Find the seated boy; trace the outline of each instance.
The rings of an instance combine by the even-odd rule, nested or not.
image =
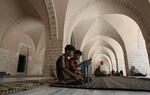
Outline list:
[[[79,60],[80,62],[80,57],[82,56],[82,52],[80,50],[76,50],[74,53],[74,56],[70,59],[69,60],[68,65],[68,69],[74,74],[74,78],[77,80],[83,80],[83,76],[84,76],[82,72],[78,69],[78,65],[77,67]]]
[[[58,81],[64,83],[64,80],[65,82],[68,78],[69,75],[69,77],[73,74],[68,70],[67,66],[68,60],[69,62],[69,57],[72,57],[74,53],[75,49],[72,45],[66,45],[65,49],[65,53],[60,56],[57,60],[56,63],[57,77]]]

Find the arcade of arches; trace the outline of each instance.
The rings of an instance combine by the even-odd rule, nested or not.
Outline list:
[[[53,73],[55,73],[55,64],[57,57],[64,52],[64,48],[66,44],[71,44],[82,51],[83,55],[82,60],[92,58],[92,64],[89,69],[91,75],[102,60],[104,64],[101,67],[102,70],[110,73],[112,69],[116,71],[123,70],[125,77],[130,75],[129,71],[133,65],[142,73],[147,73],[150,77],[150,66],[149,62],[150,58],[150,15],[149,11],[150,9],[150,5],[149,0],[62,0],[62,2],[59,0],[1,0],[0,3],[0,63],[0,70],[8,73],[13,76],[17,76],[21,75],[26,76],[49,76]]]

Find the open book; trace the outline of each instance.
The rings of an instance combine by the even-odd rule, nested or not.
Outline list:
[[[90,59],[86,60],[77,65],[77,68],[78,66],[81,70],[89,66],[92,62],[90,61],[93,59]]]

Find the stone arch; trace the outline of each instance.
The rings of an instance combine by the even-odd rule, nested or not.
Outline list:
[[[25,20],[30,18],[35,20],[43,25],[44,29],[40,31],[46,32],[45,33],[46,36],[44,41],[45,43],[45,49],[41,49],[43,48],[37,50],[37,57],[39,53],[39,55],[43,55],[44,53],[44,51],[46,51],[45,56],[45,61],[43,67],[43,75],[48,76],[50,76],[50,72],[51,66],[56,67],[54,66],[53,66],[56,60],[56,59],[62,52],[62,38],[61,41],[58,37],[57,27],[57,22],[54,5],[53,2],[54,4],[53,0],[25,0],[27,1],[13,0],[14,1],[9,0],[14,4],[15,3],[14,7],[16,11],[11,11],[11,5],[9,8],[9,4],[6,5],[8,5],[6,9],[10,9],[9,13],[13,13],[11,16],[13,16],[13,22],[12,19],[7,19],[12,21],[7,21],[11,25],[6,25],[8,26],[4,35],[1,37],[2,39],[0,43],[0,44],[3,43],[3,42],[11,32],[12,28],[14,31],[18,25],[19,26]],[[24,34],[30,36],[31,39],[35,42],[36,38],[37,37],[31,37],[34,35],[30,33],[32,32],[27,32]],[[36,47],[38,47],[38,43],[35,43],[34,43]],[[10,15],[6,14],[9,16],[10,16]],[[63,36],[62,34],[61,36]],[[37,38],[39,38],[38,36]],[[52,64],[53,64],[52,66],[51,65]]]
[[[89,8],[97,5],[101,3],[102,5],[102,3],[106,5],[109,5],[109,7],[114,7],[113,11],[108,11],[108,10],[103,13],[103,14],[107,14],[114,13],[123,14],[131,18],[138,24],[142,31],[142,33],[144,37],[146,42],[146,47],[148,51],[149,49],[149,38],[150,37],[146,36],[150,34],[146,31],[149,31],[149,25],[144,15],[136,9],[136,7],[131,5],[129,1],[125,0],[96,0],[94,1],[90,1],[88,2],[76,11],[74,15],[72,15],[71,19],[67,19],[69,20],[68,23],[67,25],[66,23],[65,32],[67,33],[68,31],[72,32],[73,27],[77,25],[76,24],[79,22],[73,22],[81,19],[80,17],[80,19],[76,19],[82,15],[83,18],[83,13],[84,14],[86,15],[84,11],[87,9],[89,9]],[[66,43],[64,39],[64,44],[67,43],[69,43],[69,41],[67,42]],[[66,35],[65,33],[64,37],[68,35],[67,34]],[[86,17],[86,16],[84,17],[85,19]],[[107,9],[106,6],[105,8]],[[115,10],[118,9],[120,10]],[[69,38],[71,37],[66,37]],[[148,54],[149,56],[149,53]]]
[[[14,23],[11,27],[10,26],[8,30],[7,28],[7,32],[2,36],[1,42],[3,43],[1,43],[3,47],[4,42],[3,42],[7,36],[8,35],[13,32],[23,33],[28,35],[29,36],[30,36],[33,41],[35,45],[35,49],[36,48],[38,43],[36,42],[38,42],[37,39],[33,39],[33,37],[31,36],[33,36],[31,32],[37,31],[35,32],[39,34],[40,32],[44,32],[44,28],[43,24],[39,21],[39,19],[27,17],[23,17],[25,18],[22,18],[15,22],[15,25]],[[36,24],[36,26],[28,27],[33,24]],[[36,38],[39,38],[40,34],[39,36]],[[25,25],[27,26],[24,26]],[[29,28],[26,28],[27,27]]]
[[[121,45],[115,40],[111,38],[104,36],[99,36],[101,35],[97,36],[86,42],[85,46],[83,46],[83,49],[80,49],[84,51],[83,53],[83,55],[84,53],[83,58],[85,54],[86,56],[84,48],[86,47],[87,48],[89,43],[90,46],[94,46],[92,45],[99,40],[101,41],[99,42],[103,43],[100,45],[107,47],[111,49],[115,55],[115,56],[117,63],[117,70],[119,70],[119,66],[122,64],[124,64],[124,58],[123,54],[124,56],[123,51]]]
[[[101,49],[97,49],[95,53],[93,54],[89,52],[89,58],[96,57],[96,55],[100,54],[104,54],[108,56],[110,58],[111,62],[111,64],[114,70],[117,70],[116,62],[114,54],[110,49],[106,47],[102,47]],[[92,48],[91,50],[93,51]],[[94,50],[95,50],[95,49],[94,48]],[[92,68],[92,70],[93,70],[93,69]]]
[[[76,47],[79,48],[82,50],[82,48],[86,42],[90,38],[94,37],[95,36],[90,37],[88,37],[92,35],[89,33],[92,33],[96,31],[91,29],[93,28],[94,29],[95,29],[94,26],[95,25],[99,22],[97,21],[96,20],[91,18],[92,19],[85,19],[80,21],[82,22],[79,22],[73,31],[74,35],[76,32],[76,36],[81,38],[76,38],[76,41],[79,45]],[[97,36],[98,35],[107,36],[114,39],[122,46],[125,58],[126,67],[127,71],[129,71],[128,68],[128,61],[126,48],[123,40],[121,36],[116,30],[117,29],[115,29],[108,23],[102,19],[103,23],[102,27],[106,27],[105,28],[101,30],[101,29],[98,25],[97,28],[98,26],[100,30],[98,31],[106,31],[104,32],[96,32],[98,33],[93,35]],[[86,29],[81,29],[80,31],[80,28],[83,28],[83,25],[87,25],[84,27]],[[84,35],[84,31],[88,31],[85,33]],[[127,74],[129,74],[128,72]]]
[[[118,42],[120,42],[121,45],[124,47],[124,54],[125,54],[125,56],[127,57],[127,52],[126,52],[126,48],[124,44],[124,41],[121,40],[119,39],[122,39],[122,38],[120,34],[117,34],[117,32],[118,30],[117,30],[107,22],[106,22],[106,25],[103,26],[109,26],[109,27],[107,27],[108,30],[103,30],[103,31],[111,31],[111,34],[109,34],[109,33],[105,32],[100,35],[106,35],[106,36],[109,36],[115,39],[115,40],[117,40]],[[84,36],[79,38],[85,39],[85,37],[87,38],[91,38],[91,37],[86,37],[86,36]],[[80,32],[84,31],[83,29],[81,29],[82,31],[78,30],[78,33],[80,33]],[[80,43],[84,42],[83,43],[86,43],[84,41],[81,40]],[[113,35],[118,35],[118,36],[113,37]],[[126,60],[125,60],[127,62],[128,61],[126,57]],[[82,24],[79,23],[79,25],[81,25],[82,26]],[[112,27],[112,29],[109,28]],[[128,66],[125,67],[128,68]],[[88,31],[90,31],[90,29]],[[94,31],[93,29],[92,31]],[[88,32],[86,34],[87,35]],[[122,41],[121,43],[120,41]],[[128,69],[127,71],[129,71]],[[115,31],[116,31],[116,34]],[[79,47],[80,45],[78,46]],[[81,22],[82,23],[82,21]],[[112,31],[112,30],[114,30]],[[84,22],[84,21],[83,22]],[[105,21],[104,21],[105,22]],[[136,23],[136,22],[135,23]],[[78,26],[78,25],[77,26]],[[88,26],[88,25],[87,25]],[[110,30],[109,29],[110,29]],[[112,32],[113,32],[113,33]],[[80,36],[80,35],[79,35]]]
[[[79,22],[75,22],[80,15],[87,9],[91,7],[95,6],[99,4],[102,4],[109,5],[109,7],[107,6],[104,8],[108,8],[115,7],[115,8],[109,10],[103,11],[105,12],[101,14],[113,14],[111,13],[115,14],[113,13],[118,14],[122,14],[126,15],[130,17],[137,22],[141,29],[147,31],[144,28],[148,29],[149,27],[148,23],[145,19],[143,15],[133,6],[126,0],[93,0],[88,2],[75,12],[74,15],[73,14],[69,22],[66,26],[66,28],[64,32],[67,32],[65,35],[64,33],[64,39],[66,35],[67,36],[68,32],[71,32],[72,32],[72,30],[76,25]],[[88,18],[92,16],[87,17],[89,16],[85,17]],[[70,38],[69,36],[66,38]],[[116,9],[119,8],[119,10]],[[69,40],[68,42],[70,42]],[[127,11],[124,11],[125,10]],[[132,14],[129,14],[130,13]],[[69,34],[70,36],[70,33]]]
[[[49,20],[49,27],[50,25],[49,30],[50,34],[49,35],[51,36],[46,36],[50,39],[58,39],[58,32],[57,28],[58,30],[57,26],[57,22],[55,9],[53,0],[44,0],[46,8],[47,8],[47,13]]]
[[[53,0],[44,0],[46,8],[47,8],[47,15],[49,19],[48,22],[49,20],[49,28],[48,30],[50,33],[49,37],[47,37],[49,35],[46,35],[46,42],[45,55],[45,64],[43,68],[44,68],[43,71],[44,69],[43,73],[44,71],[44,76],[49,76],[56,73],[56,68],[55,63],[60,54],[64,53],[63,52],[63,40],[61,39],[63,35],[59,35],[58,33],[58,29],[56,15],[54,4]]]

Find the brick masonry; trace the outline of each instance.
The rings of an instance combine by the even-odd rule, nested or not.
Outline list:
[[[0,71],[5,71],[6,73],[10,73],[11,75],[16,76],[17,74],[17,69],[19,57],[19,53],[17,52],[16,52],[9,50],[1,48],[0,49]],[[42,69],[44,61],[43,59],[35,56],[29,56],[29,59],[27,69],[27,75],[32,76],[41,76],[43,74]]]
[[[46,76],[50,76],[50,75],[55,73],[56,68],[56,64],[55,66],[57,58],[61,55],[63,50],[62,49],[62,41],[56,40],[52,40],[48,42],[46,46],[45,57],[45,62],[43,70],[44,75]]]
[[[18,60],[19,54],[15,52],[8,50],[0,48],[0,71],[4,71],[11,74],[12,75],[16,75],[17,67]]]
[[[58,34],[57,23],[55,11],[54,7],[53,2],[52,0],[45,0],[45,3],[46,5],[49,18],[49,22],[50,26],[49,35],[46,35],[46,43],[45,58],[45,64],[43,66],[43,72],[44,76],[52,76],[50,75],[55,74],[56,70],[56,64],[55,66],[57,58],[62,54],[63,50],[63,39],[60,39],[59,41]]]

